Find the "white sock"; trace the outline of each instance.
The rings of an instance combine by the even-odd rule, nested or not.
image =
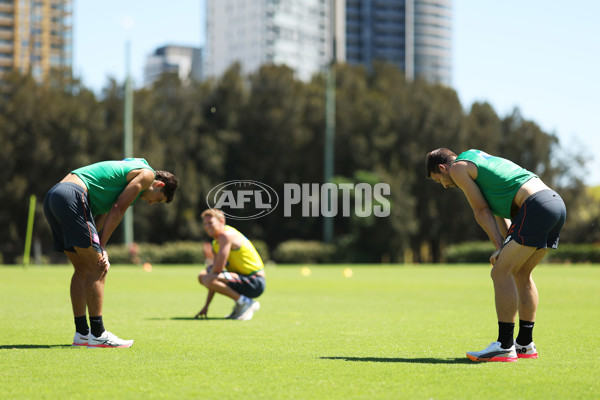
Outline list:
[[[237,304],[241,305],[243,304],[252,301],[249,298],[243,295],[240,295],[239,299],[235,302],[237,302]]]

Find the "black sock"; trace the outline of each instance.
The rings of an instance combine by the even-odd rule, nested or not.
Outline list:
[[[534,326],[534,322],[529,321],[519,320],[519,332],[516,341],[519,345],[525,346],[532,342],[532,331]]]
[[[514,328],[515,324],[513,323],[498,322],[499,328],[499,335],[497,341],[500,342],[503,349],[507,349],[513,346],[513,342]]]
[[[91,332],[95,337],[100,337],[105,330],[103,323],[102,316],[93,316],[95,317],[90,316],[89,318],[90,322]]]
[[[80,334],[85,336],[88,335],[89,331],[89,327],[88,327],[86,315],[82,315],[84,316],[75,317],[74,319],[76,327],[76,332]]]

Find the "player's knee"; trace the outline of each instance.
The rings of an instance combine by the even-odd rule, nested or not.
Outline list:
[[[198,278],[201,285],[206,286],[204,287],[210,288],[215,279],[214,276],[212,276],[206,272],[203,271],[203,273],[200,273]]]
[[[511,275],[510,269],[502,266],[502,265],[497,264],[492,267],[492,268],[490,272],[490,275],[493,281],[496,281],[500,279],[504,279]]]
[[[529,271],[518,270],[513,274],[515,281],[519,284],[527,284],[531,282],[532,282],[532,277]]]
[[[497,270],[496,266],[493,266],[490,271],[490,276],[493,281],[497,279],[498,279],[499,275],[498,272],[498,268]]]

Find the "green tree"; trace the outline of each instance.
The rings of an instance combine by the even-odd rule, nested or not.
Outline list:
[[[44,221],[42,209],[44,194],[73,168],[92,160],[96,137],[103,130],[97,101],[92,92],[86,89],[76,80],[67,80],[63,77],[58,81],[50,81],[46,84],[37,84],[30,75],[21,75],[14,73],[5,80],[5,89],[0,104],[0,139],[3,143],[1,167],[6,189],[1,196],[0,221],[4,227],[0,234],[0,250],[8,262],[14,261],[15,257],[22,254],[28,213],[29,195],[35,195],[38,199],[36,210],[36,221]],[[44,245],[50,247],[49,230],[45,223],[38,223],[34,226],[36,238],[41,238]]]

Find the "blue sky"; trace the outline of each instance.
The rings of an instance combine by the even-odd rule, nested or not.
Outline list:
[[[542,0],[453,0],[453,86],[466,110],[475,101],[488,101],[500,116],[506,116],[517,106],[525,118],[535,121],[545,132],[556,134],[566,150],[589,155],[588,171],[582,171],[588,184],[600,185],[600,26],[597,22],[600,11],[600,1],[574,0],[567,3]],[[143,83],[143,68],[146,58],[155,48],[167,44],[202,46],[204,42],[204,0],[175,0],[169,3],[162,0],[74,0],[74,70],[87,86],[98,91],[105,85],[109,76],[123,82],[126,68],[125,49],[128,40],[131,46],[131,71],[136,87]]]

